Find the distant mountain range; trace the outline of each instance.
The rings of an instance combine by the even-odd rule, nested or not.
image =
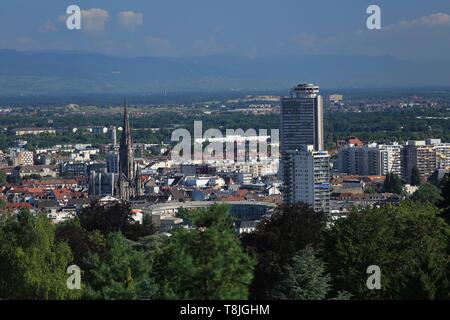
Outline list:
[[[314,55],[291,55],[254,58],[242,58],[224,55],[184,58],[164,58],[150,57],[124,58],[92,53],[43,51],[39,52],[20,52],[12,50],[0,50],[0,95],[21,95],[108,94],[148,94],[165,92],[197,92],[263,90],[275,90],[289,88],[297,83],[306,81],[316,83],[325,88],[369,88],[450,86],[450,61],[432,62],[416,62],[401,60],[388,56]]]

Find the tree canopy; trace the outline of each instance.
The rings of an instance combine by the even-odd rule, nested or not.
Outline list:
[[[448,297],[448,246],[450,233],[449,228],[439,216],[439,209],[429,204],[422,204],[415,202],[404,202],[397,206],[389,205],[378,208],[369,208],[353,211],[347,218],[338,220],[331,228],[324,233],[324,240],[321,252],[328,266],[328,270],[334,277],[335,290],[345,290],[351,293],[358,299],[435,299]],[[368,290],[366,283],[368,276],[366,269],[373,264],[380,267],[382,272],[381,279],[382,286],[380,290]]]
[[[292,261],[288,263],[284,266],[280,281],[276,284],[271,297],[277,300],[322,300],[326,298],[331,287],[331,277],[326,271],[326,267],[323,261],[317,257],[314,248],[310,246],[308,246],[292,258]]]
[[[444,200],[440,189],[434,185],[430,183],[423,183],[419,188],[412,196],[412,200],[419,202],[425,203],[429,203],[434,205],[438,205],[440,203]]]
[[[394,193],[399,195],[403,193],[403,188],[401,178],[397,175],[393,173],[388,173],[386,176],[384,183],[384,191],[390,193]]]
[[[315,212],[311,207],[306,204],[301,203],[291,206],[284,205],[275,209],[274,213],[259,224],[255,232],[243,235],[242,240],[243,245],[257,260],[257,265],[255,269],[255,277],[251,287],[251,297],[257,299],[265,299],[269,298],[276,282],[282,271],[283,266],[291,260],[295,254],[310,244],[314,246],[318,244],[321,236],[321,233],[325,227],[326,221],[324,214]]]
[[[420,174],[419,170],[415,165],[412,169],[411,174],[410,181],[411,179],[411,185],[414,186],[420,186],[421,182],[422,183]]]
[[[177,229],[169,239],[158,260],[155,273],[158,275],[157,280],[159,284],[161,297],[168,299],[192,299],[199,300],[248,299],[248,288],[252,280],[254,263],[253,259],[247,255],[241,246],[234,231],[231,227],[227,207],[217,205],[205,210],[195,210],[192,215],[196,217],[193,221],[198,224],[194,230]]]
[[[0,217],[0,298],[7,299],[36,299],[41,300],[52,299],[76,299],[80,297],[80,292],[76,290],[70,291],[66,285],[68,275],[66,274],[67,268],[72,262],[72,253],[68,243],[55,241],[55,226],[51,224],[47,217],[43,216],[34,217],[29,211],[23,210],[16,216]]]
[[[79,215],[81,226],[85,229],[89,231],[97,230],[104,235],[120,231],[128,238],[132,240],[136,240],[142,237],[154,234],[155,230],[150,220],[144,219],[143,224],[136,223],[133,218],[130,203],[124,202],[117,202],[105,205],[105,204],[98,202],[94,202],[90,206],[83,209]]]
[[[110,233],[106,238],[106,248],[108,249],[101,254],[96,253],[90,257],[90,261],[89,276],[86,288],[84,292],[84,297],[90,299],[100,299],[115,300],[119,299],[126,300],[142,298],[149,298],[153,297],[154,291],[154,285],[151,276],[151,266],[146,259],[145,254],[141,251],[135,250],[130,242],[119,232],[115,233]]]

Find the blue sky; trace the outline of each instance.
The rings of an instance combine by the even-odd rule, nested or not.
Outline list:
[[[383,1],[347,0],[343,1],[329,0],[302,1],[298,0],[134,0],[127,1],[99,0],[67,1],[63,0],[0,0],[0,48],[23,50],[72,50],[97,52],[123,56],[193,56],[217,54],[227,54],[250,57],[283,54],[343,54],[390,55],[406,59],[441,60],[450,58],[450,0],[391,0]],[[64,17],[67,5],[78,4],[83,11],[82,23],[83,27],[81,31],[70,31],[65,28]],[[380,5],[382,12],[382,30],[366,30],[366,9],[371,4]]]

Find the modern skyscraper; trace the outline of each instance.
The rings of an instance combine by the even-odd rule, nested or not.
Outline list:
[[[302,145],[313,145],[315,151],[321,151],[324,149],[323,116],[323,98],[319,94],[319,87],[312,84],[301,84],[291,90],[291,97],[282,99],[281,104],[281,153],[296,150]]]
[[[129,200],[136,196],[136,185],[137,179],[134,160],[134,153],[129,122],[129,116],[127,108],[127,103],[125,100],[124,107],[124,114],[122,135],[121,137],[119,153],[119,166],[118,189],[118,197],[122,200],[128,201]]]
[[[284,195],[284,202],[287,204],[293,204],[299,202],[303,202],[311,205],[315,211],[321,211],[328,214],[330,211],[330,167],[329,154],[324,151],[314,151],[314,145],[304,145],[295,151],[287,151],[283,156]]]
[[[289,204],[303,202],[310,205],[317,211],[330,212],[330,158],[328,153],[324,151],[323,130],[323,100],[319,93],[319,87],[312,84],[300,84],[292,90],[291,97],[282,99],[281,108],[281,153],[282,159],[280,169],[284,186],[284,203]]]

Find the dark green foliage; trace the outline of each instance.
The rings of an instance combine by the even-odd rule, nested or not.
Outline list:
[[[192,214],[199,217],[195,220],[203,225],[196,230],[179,229],[171,236],[158,259],[155,271],[160,289],[160,297],[166,299],[192,299],[196,300],[227,299],[248,299],[248,288],[252,279],[254,262],[243,250],[233,230],[228,227],[227,219],[228,213],[225,206],[217,206],[205,211],[201,210]]]
[[[326,268],[324,262],[319,258],[317,258],[315,250],[310,245],[293,257],[292,261],[284,266],[280,281],[276,284],[271,297],[276,300],[322,300],[326,298],[331,287],[331,276],[326,273]]]
[[[147,220],[142,225],[135,222],[132,217],[130,204],[125,202],[117,202],[105,205],[98,202],[94,202],[88,207],[83,209],[79,216],[81,226],[88,231],[98,230],[104,235],[115,232],[121,232],[129,239],[133,240],[153,234],[155,231],[151,222]]]
[[[72,250],[74,259],[74,263],[80,267],[83,273],[88,272],[89,263],[88,262],[91,256],[95,254],[103,254],[106,250],[106,243],[105,238],[98,230],[88,231],[82,227],[78,219],[74,219],[59,225],[57,227],[55,236],[57,241],[68,243]]]
[[[411,172],[411,176],[410,181],[411,179],[411,185],[414,186],[420,186],[422,182],[421,179],[420,173],[418,168],[416,166],[414,167],[413,167]]]
[[[437,187],[434,185],[430,183],[423,183],[419,188],[412,196],[412,200],[423,203],[429,203],[433,205],[437,205],[442,202],[444,198],[442,196],[441,190]]]
[[[6,176],[5,172],[1,171],[0,172],[0,186],[4,185],[6,182]]]
[[[208,208],[201,208],[189,211],[185,210],[179,212],[177,216],[182,217],[187,220],[192,224],[198,227],[204,227],[208,228],[214,226],[222,230],[234,230],[233,218],[228,214],[229,206],[225,204],[215,204]]]
[[[353,212],[346,218],[337,221],[333,227],[325,232],[324,243],[321,251],[328,266],[328,270],[333,276],[335,290],[345,290],[353,294],[356,299],[431,299],[448,298],[448,281],[447,277],[448,261],[449,228],[439,216],[439,211],[431,205],[414,202],[404,202],[397,206],[387,206],[372,209],[368,208]],[[369,290],[366,285],[367,278],[366,269],[372,265],[378,265],[381,269],[381,290]]]
[[[282,267],[292,259],[295,254],[310,244],[314,246],[319,243],[321,232],[325,227],[326,220],[323,214],[314,212],[312,208],[305,204],[297,204],[293,206],[281,206],[276,209],[272,216],[262,221],[258,226],[256,231],[250,234],[247,234],[242,237],[242,243],[249,253],[255,256],[258,262],[255,271],[254,280],[251,287],[251,297],[257,299],[265,299],[269,298],[275,284],[282,272]]]
[[[443,198],[439,205],[440,208],[443,209],[443,213],[444,217],[448,224],[450,224],[450,174],[447,174],[442,180],[440,184],[440,186]]]
[[[403,193],[403,188],[401,178],[397,175],[393,173],[388,173],[386,176],[384,183],[384,191],[388,193],[394,193],[399,195]]]
[[[126,300],[142,298],[151,298],[153,295],[153,281],[150,277],[151,266],[148,262],[144,253],[140,251],[133,249],[132,244],[120,233],[111,233],[106,238],[106,246],[107,250],[102,254],[95,254],[89,259],[91,264],[88,284],[84,292],[84,297],[88,299],[103,299],[112,300],[119,299]]]
[[[26,210],[22,210],[18,216],[0,217],[0,299],[76,299],[80,297],[80,292],[76,290],[72,291],[67,288],[66,283],[68,276],[65,272],[72,261],[72,255],[71,250],[67,243],[55,241],[55,228],[45,216],[34,217]]]
[[[272,298],[276,300],[321,300],[328,299],[332,283],[331,275],[327,273],[327,269],[325,263],[319,256],[318,251],[309,245],[293,257],[291,261],[284,266],[282,274],[273,291]],[[339,291],[336,297],[330,300],[350,300],[352,296],[349,292]]]

